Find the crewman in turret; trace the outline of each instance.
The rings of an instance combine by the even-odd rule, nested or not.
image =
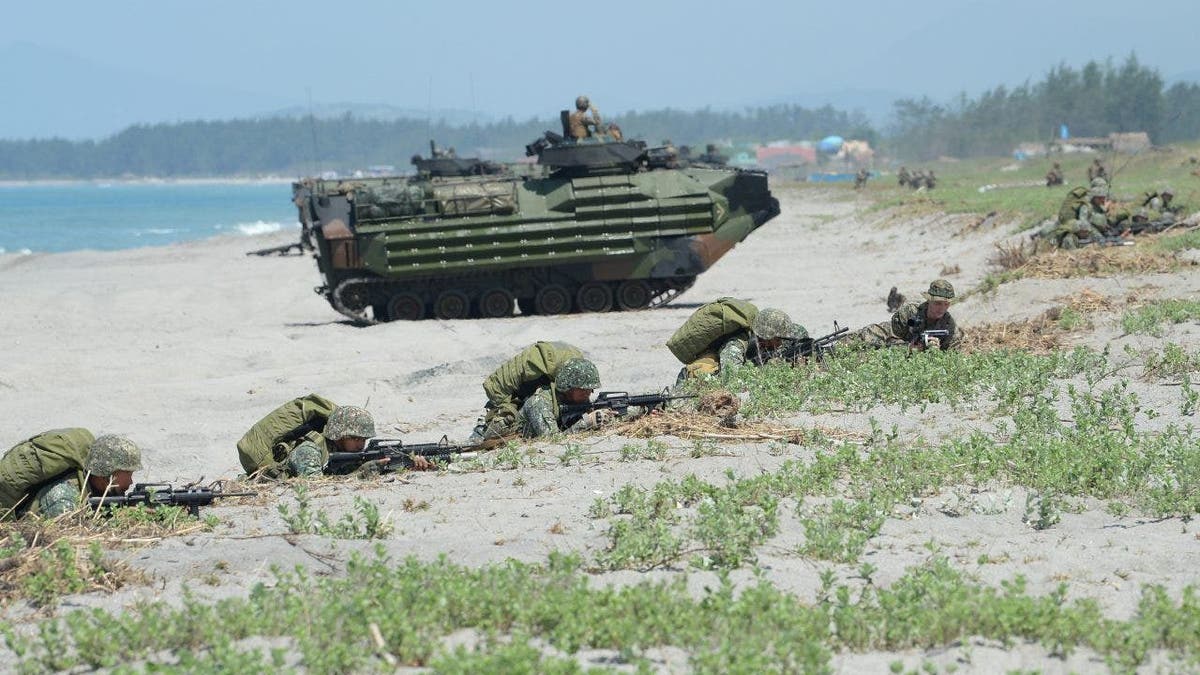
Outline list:
[[[571,138],[578,140],[589,137],[602,129],[599,113],[590,102],[587,96],[580,95],[575,102],[575,110],[568,117],[568,128]]]

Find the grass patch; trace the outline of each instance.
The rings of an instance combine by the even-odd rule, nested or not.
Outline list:
[[[1066,655],[1083,646],[1103,655],[1111,669],[1129,670],[1145,662],[1151,650],[1165,650],[1178,659],[1194,659],[1200,648],[1200,599],[1190,586],[1176,603],[1158,586],[1145,586],[1137,612],[1128,620],[1105,619],[1094,599],[1068,601],[1066,585],[1046,596],[1031,596],[1020,576],[996,588],[979,585],[939,556],[913,567],[889,587],[839,585],[832,573],[824,573],[817,597],[805,600],[761,581],[737,592],[727,577],[693,597],[684,578],[624,586],[593,586],[577,556],[552,554],[544,565],[509,562],[473,570],[447,561],[392,560],[377,550],[374,558],[352,557],[345,578],[315,577],[303,571],[277,572],[273,584],[257,586],[248,597],[211,604],[187,597],[179,608],[160,601],[139,605],[118,616],[99,610],[82,610],[42,623],[33,635],[5,634],[19,673],[111,668],[135,662],[150,670],[249,672],[291,667],[314,672],[356,672],[394,669],[393,663],[450,672],[581,672],[570,656],[588,648],[615,652],[618,662],[647,664],[641,657],[651,647],[675,647],[685,651],[694,672],[827,672],[833,652],[926,649],[949,646],[973,636],[1008,642],[1038,642],[1052,655]],[[476,649],[443,647],[442,637],[467,629],[483,637]],[[286,647],[265,646],[255,636]]]
[[[1194,249],[1200,249],[1200,230],[1194,229],[1189,231],[1177,234],[1165,234],[1155,239],[1151,245],[1156,250],[1167,252],[1177,252]]]
[[[1158,336],[1162,334],[1164,324],[1176,324],[1200,319],[1200,301],[1176,299],[1158,301],[1146,304],[1126,312],[1121,319],[1122,327],[1126,334],[1148,334]]]
[[[293,487],[293,495],[296,501],[295,512],[284,503],[277,505],[277,509],[292,534],[314,534],[339,539],[370,539],[385,538],[392,530],[392,526],[388,520],[380,515],[378,507],[373,503],[359,496],[354,497],[354,511],[343,515],[337,522],[332,521],[325,511],[313,508],[307,487],[303,482],[296,482]]]

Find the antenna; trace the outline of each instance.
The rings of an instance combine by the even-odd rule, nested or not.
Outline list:
[[[427,107],[427,132],[426,136],[433,142],[432,133],[432,93],[433,77],[431,73],[428,80]]]
[[[311,87],[306,87],[306,91],[309,114],[309,120],[312,148],[312,155],[311,160],[313,177],[318,177],[318,154],[317,134],[312,100]]]

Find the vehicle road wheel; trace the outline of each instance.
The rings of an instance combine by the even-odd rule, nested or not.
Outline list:
[[[539,289],[535,297],[535,309],[538,314],[548,315],[565,314],[571,310],[571,294],[562,285],[552,284]]]
[[[387,304],[386,309],[386,320],[420,320],[426,318],[425,303],[415,293],[403,292],[392,295]]]
[[[602,282],[587,282],[581,286],[576,295],[576,305],[580,311],[589,312],[607,312],[613,307],[613,292],[609,285]]]
[[[479,316],[486,318],[498,318],[512,316],[514,307],[514,296],[504,288],[492,288],[482,293],[478,301]]]
[[[619,308],[623,310],[635,310],[647,307],[651,299],[651,292],[647,283],[640,280],[626,280],[619,285],[616,294],[616,301]]]
[[[522,315],[528,316],[536,313],[536,308],[534,298],[518,298],[516,302],[519,309]]]
[[[470,301],[466,294],[461,291],[453,290],[447,290],[439,294],[434,304],[434,314],[436,318],[444,320],[463,319],[468,318],[470,314]]]

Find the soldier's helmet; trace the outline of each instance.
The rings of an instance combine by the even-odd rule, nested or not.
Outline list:
[[[751,330],[758,339],[768,340],[778,338],[794,338],[798,337],[795,333],[795,325],[789,316],[781,310],[773,308],[765,308],[759,311],[752,323]]]
[[[1165,197],[1174,197],[1174,192],[1171,187],[1164,187],[1160,192],[1160,196]]]
[[[1098,186],[1093,181],[1093,187],[1088,192],[1089,199],[1103,198],[1107,199],[1109,196],[1109,191],[1107,185],[1103,184]]]
[[[573,388],[596,390],[601,386],[598,370],[592,361],[584,358],[572,358],[563,363],[560,367],[553,387],[561,393]]]
[[[354,406],[338,406],[330,415],[324,428],[323,435],[330,440],[338,440],[349,437],[370,438],[376,436],[375,427],[373,418],[369,412],[363,408]]]
[[[110,476],[117,471],[136,471],[142,469],[141,452],[137,445],[127,438],[116,435],[103,435],[93,441],[89,449],[84,469],[92,475],[101,477]]]
[[[577,110],[583,111],[588,109],[590,105],[590,102],[587,96],[581,96],[576,97],[575,104]]]
[[[928,290],[924,295],[927,300],[932,301],[937,301],[952,302],[955,297],[955,292],[951,283],[944,279],[938,279],[931,283]]]

